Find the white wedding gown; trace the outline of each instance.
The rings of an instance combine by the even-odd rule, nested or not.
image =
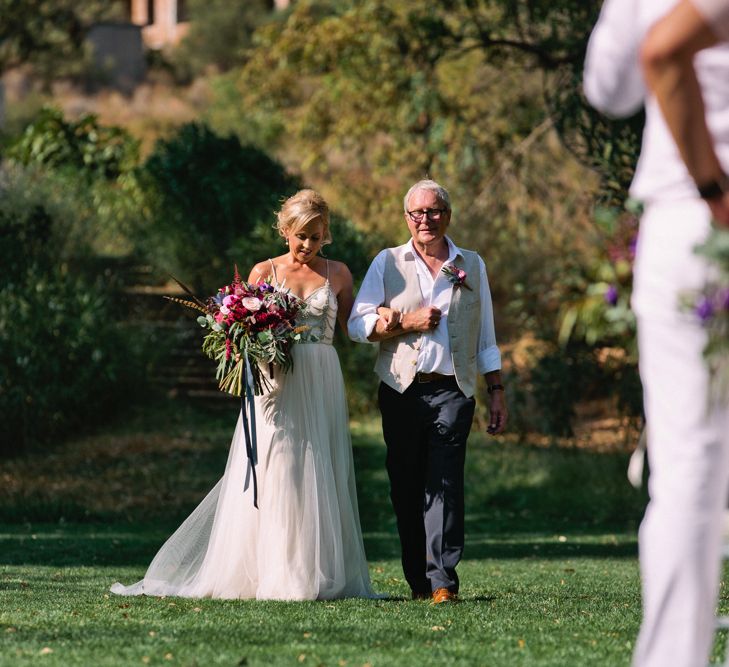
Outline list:
[[[258,455],[258,509],[254,508],[252,483],[243,491],[248,464],[240,414],[223,478],[160,549],[141,581],[127,587],[115,582],[110,591],[122,595],[132,595],[299,600],[327,599],[358,596],[373,597],[360,527],[344,383],[337,355],[332,343],[338,303],[328,281],[307,298],[307,313],[300,323],[310,326],[306,336],[317,336],[319,341],[294,345],[292,372],[276,375],[273,391],[255,399]]]

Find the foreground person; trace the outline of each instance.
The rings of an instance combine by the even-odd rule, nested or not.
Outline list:
[[[708,336],[696,317],[680,311],[680,294],[702,289],[710,270],[705,259],[694,253],[694,247],[708,238],[712,222],[729,226],[729,181],[725,173],[729,166],[729,45],[716,43],[729,37],[729,1],[723,0],[607,0],[589,44],[585,69],[585,94],[595,107],[614,116],[629,115],[646,103],[646,120],[642,150],[630,194],[644,202],[634,276],[633,305],[638,321],[639,360],[647,422],[650,501],[640,529],[639,544],[643,598],[643,619],[633,659],[635,667],[703,667],[708,664],[714,629],[714,615],[719,587],[722,517],[727,503],[729,479],[729,409],[710,392],[710,372],[702,355]]]

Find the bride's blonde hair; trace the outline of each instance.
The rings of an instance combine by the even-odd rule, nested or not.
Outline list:
[[[276,213],[277,219],[276,228],[282,237],[295,233],[312,222],[320,221],[323,227],[322,238],[322,246],[331,243],[332,239],[329,227],[329,208],[326,202],[318,192],[310,189],[304,189],[285,200],[280,211]]]

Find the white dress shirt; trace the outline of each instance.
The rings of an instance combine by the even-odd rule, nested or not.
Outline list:
[[[639,62],[639,47],[647,31],[675,5],[677,0],[606,0],[597,23],[589,40],[584,70],[584,93],[594,107],[612,117],[626,116],[638,111],[644,103],[646,108],[646,121],[641,152],[630,192],[632,196],[648,204],[657,200],[666,201],[697,197],[697,190],[682,160],[654,98],[647,95]],[[694,62],[704,97],[707,121],[719,158],[725,170],[729,170],[729,78],[725,74],[729,58],[729,44],[720,44],[697,54]],[[716,3],[718,0],[693,0],[701,5]]]
[[[450,349],[447,318],[450,305],[453,286],[440,270],[434,279],[427,266],[415,249],[411,238],[409,243],[414,254],[423,306],[434,306],[441,310],[442,316],[438,326],[433,330],[424,333],[422,344],[418,353],[417,372],[434,373],[453,375],[454,371]],[[374,259],[363,281],[354,304],[348,323],[349,336],[354,341],[367,343],[378,319],[377,308],[384,304],[385,295],[383,278],[387,251],[381,251]],[[482,304],[479,339],[479,348],[477,352],[477,371],[482,374],[501,369],[500,352],[496,344],[491,296],[484,261],[479,257],[479,277],[467,276],[466,282],[479,279]],[[449,238],[445,237],[449,250],[449,256],[445,263],[452,263],[462,252]]]

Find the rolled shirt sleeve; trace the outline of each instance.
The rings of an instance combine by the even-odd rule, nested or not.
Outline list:
[[[583,86],[585,95],[592,106],[610,117],[627,117],[637,112],[643,104],[646,94],[646,89],[639,63],[639,51],[642,34],[637,20],[638,8],[638,0],[605,0],[597,23],[589,39],[585,60]]]
[[[690,0],[691,4],[699,11],[720,41],[729,41],[729,0]]]
[[[372,262],[366,274],[358,293],[347,325],[349,337],[355,342],[372,343],[367,339],[372,332],[379,317],[377,310],[384,302],[384,272],[386,251],[381,251]]]
[[[483,374],[501,369],[501,357],[496,341],[492,301],[486,268],[483,259],[479,257],[479,272],[481,301],[481,316],[479,340],[479,347],[477,355],[477,369],[479,374]]]

